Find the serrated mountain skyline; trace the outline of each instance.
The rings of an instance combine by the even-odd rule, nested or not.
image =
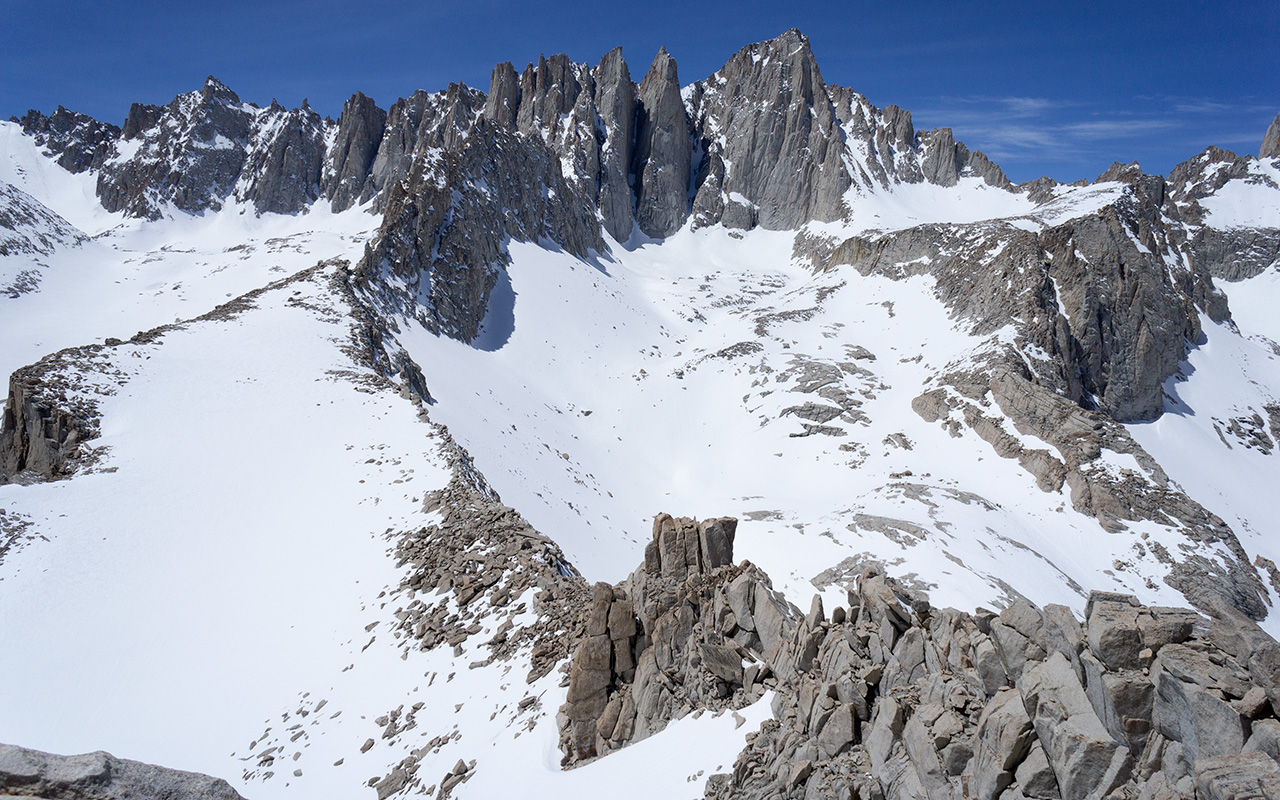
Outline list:
[[[10,376],[0,432],[0,741],[0,788],[38,796],[160,796],[176,783],[250,797],[574,796],[930,800],[1200,800],[1280,793],[1280,553],[1273,487],[1280,484],[1280,118],[1260,133],[1259,158],[1207,145],[1162,176],[1117,161],[1091,181],[1013,180],[948,128],[920,129],[910,112],[826,80],[807,36],[794,29],[742,48],[706,78],[689,82],[673,53],[631,65],[616,47],[591,64],[558,55],[492,67],[486,92],[457,83],[384,105],[357,91],[333,120],[308,106],[252,105],[216,77],[162,105],[135,103],[121,127],[61,108],[0,124],[0,370]],[[228,784],[147,766],[148,762],[227,778]]]

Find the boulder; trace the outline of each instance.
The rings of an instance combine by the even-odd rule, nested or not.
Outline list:
[[[1260,752],[1243,752],[1200,759],[1195,762],[1195,787],[1198,800],[1280,800],[1280,766]]]
[[[1098,800],[1129,778],[1132,766],[1129,749],[1113,739],[1095,712],[1069,663],[1061,653],[1054,653],[1045,661],[1028,668],[1019,684],[1027,713],[1057,778],[1063,800]]]
[[[1107,671],[1090,651],[1080,655],[1080,662],[1084,673],[1086,693],[1095,711],[1113,738],[1124,743],[1136,754],[1143,749],[1152,724],[1154,687],[1142,670]]]
[[[984,708],[977,724],[973,761],[973,789],[975,800],[995,800],[1014,780],[1013,770],[1027,755],[1037,738],[1019,690],[1014,689],[1000,692]]]
[[[703,666],[712,674],[731,685],[742,685],[744,670],[741,657],[731,648],[723,645],[713,644],[703,644],[700,648]]]
[[[1120,594],[1116,600],[1108,593],[1093,592],[1090,597],[1086,628],[1088,645],[1091,652],[1106,668],[1112,670],[1141,668],[1144,664],[1140,654],[1145,647],[1138,622],[1137,599]]]
[[[1019,791],[1025,796],[1039,800],[1059,800],[1060,794],[1055,776],[1042,746],[1037,740],[1032,746],[1027,756],[1014,772]]]
[[[1240,751],[1244,743],[1246,723],[1239,712],[1223,699],[1220,685],[1223,671],[1205,653],[1182,645],[1168,645],[1162,649],[1151,670],[1155,690],[1154,717],[1161,733],[1167,738],[1181,743],[1191,763],[1203,758],[1226,755]]]
[[[701,561],[704,569],[709,570],[732,563],[734,538],[736,533],[737,519],[727,517],[702,521],[698,528]]]
[[[244,800],[225,780],[197,773],[181,771],[118,758],[103,751],[80,755],[62,756],[11,745],[0,745],[0,795],[39,798],[82,798],[86,800],[171,800],[175,798],[200,798],[204,800]]]
[[[1280,721],[1273,719],[1265,719],[1253,723],[1251,735],[1242,750],[1246,752],[1262,752],[1280,764]]]
[[[819,750],[825,758],[832,758],[844,751],[857,740],[857,723],[852,707],[848,704],[839,704],[833,709],[818,733],[817,738]]]

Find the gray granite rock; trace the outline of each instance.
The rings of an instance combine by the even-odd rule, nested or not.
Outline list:
[[[237,200],[251,203],[258,212],[295,213],[307,207],[321,195],[321,173],[324,160],[326,130],[322,118],[304,101],[300,109],[287,110],[274,102],[257,116],[248,140],[246,156],[234,194]]]
[[[489,295],[507,261],[506,240],[552,241],[579,258],[604,245],[590,202],[562,177],[558,161],[540,140],[524,137],[476,115],[479,106],[466,89],[450,89],[455,99],[436,122],[418,133],[416,148],[431,149],[432,157],[415,159],[409,177],[391,185],[382,227],[357,268],[357,282],[370,300],[385,310],[395,310],[418,318],[431,330],[466,341],[475,340],[488,310]],[[400,289],[385,280],[387,275],[398,275]],[[394,136],[384,138],[380,159]],[[471,124],[460,134],[457,129],[468,120]]]
[[[630,178],[634,147],[637,97],[636,89],[619,46],[603,56],[594,76],[596,85],[594,102],[602,128],[603,137],[599,143],[599,176],[596,202],[606,230],[617,241],[626,242],[632,233],[634,222],[634,199]]]
[[[61,756],[11,745],[0,745],[0,794],[59,800],[172,800],[176,798],[200,798],[210,800],[244,800],[225,780],[197,773],[180,771],[115,757],[102,751],[80,755]]]
[[[1241,715],[1224,697],[1224,690],[1230,691],[1233,685],[1242,696],[1244,687],[1226,666],[1213,663],[1207,653],[1182,645],[1170,645],[1162,649],[1151,669],[1152,681],[1155,687],[1154,718],[1162,735],[1181,744],[1191,762],[1201,758],[1218,756],[1240,751],[1245,741],[1246,722]]]
[[[843,195],[853,182],[843,161],[846,151],[838,118],[806,36],[793,29],[774,39],[742,48],[713,76],[692,86],[690,105],[703,158],[698,168],[699,182],[694,204],[699,226],[723,222],[727,227],[791,229],[811,220],[830,221],[844,217]]]
[[[1245,752],[1202,759],[1195,762],[1195,788],[1197,800],[1275,800],[1280,797],[1280,766],[1259,752]]]
[[[977,800],[994,800],[1014,781],[1014,770],[1026,757],[1037,738],[1020,693],[1016,689],[998,693],[985,707],[978,721],[975,736],[973,771],[974,778],[973,789]]]
[[[495,66],[491,74],[490,88],[483,113],[485,117],[505,127],[515,127],[522,94],[520,81],[511,62],[504,62]]]
[[[639,87],[632,172],[635,176],[636,222],[645,234],[658,238],[670,236],[683,225],[689,213],[689,195],[691,147],[688,121],[681,95],[676,61],[661,47]]]
[[[1058,782],[1063,800],[1098,800],[1129,779],[1132,771],[1132,761],[1128,748],[1115,741],[1098,718],[1068,661],[1058,652],[1028,669],[1020,683],[1024,704]]]
[[[54,114],[46,115],[31,109],[21,118],[17,120],[24,133],[32,137],[36,144],[44,148],[65,169],[74,173],[100,168],[116,151],[116,143],[122,131],[115,125],[100,122],[86,115],[58,106]]]
[[[1258,152],[1258,157],[1268,159],[1280,157],[1280,113],[1276,117],[1270,124],[1260,144]]]
[[[321,190],[330,200],[333,211],[338,212],[351,208],[362,195],[385,131],[388,113],[361,92],[357,92],[344,103],[333,145],[326,154]]]

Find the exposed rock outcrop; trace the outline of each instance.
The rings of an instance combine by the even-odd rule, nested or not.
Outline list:
[[[599,582],[592,589],[586,627],[572,655],[567,699],[559,717],[564,763],[573,765],[660,732],[671,721],[700,708],[720,710],[747,705],[779,681],[767,663],[790,664],[793,633],[801,614],[773,591],[766,575],[748,563],[732,565],[733,542],[738,520],[727,518],[699,521],[662,514],[655,518],[652,541],[646,546],[644,564],[616,588]]]
[[[973,225],[925,225],[876,237],[854,237],[836,248],[827,265],[849,264],[864,274],[879,273],[895,278],[927,273],[938,279],[938,293],[958,317],[971,321],[974,334],[985,335],[1014,320],[1027,340],[1056,357],[1045,365],[1058,374],[1038,376],[1074,402],[1098,408],[1114,418],[1127,421],[1157,418],[1163,410],[1162,382],[1176,372],[1189,343],[1200,338],[1200,311],[1219,321],[1227,317],[1225,298],[1213,288],[1210,275],[1190,258],[1181,227],[1169,224],[1167,214],[1176,213],[1159,176],[1140,176],[1120,199],[1096,212],[1036,233],[1003,223],[980,223]]]
[[[658,515],[642,566],[619,586],[595,585],[570,665],[568,697],[559,717],[565,764],[574,765],[644,738],[695,709],[723,710],[746,704],[771,689],[773,718],[750,736],[731,773],[708,778],[707,798],[823,798],[1065,800],[1111,797],[1201,800],[1208,796],[1272,798],[1280,776],[1279,644],[1229,607],[1210,619],[1187,609],[1143,606],[1133,596],[1093,591],[1081,622],[1064,605],[1038,607],[1021,598],[1000,612],[935,609],[925,596],[868,567],[848,595],[849,605],[826,612],[817,596],[805,616],[770,589],[768,576],[748,563],[731,565],[734,520],[696,520]]]
[[[551,240],[579,258],[603,247],[599,226],[591,210],[591,201],[562,176],[557,159],[540,141],[522,137],[482,117],[463,133],[447,124],[429,133],[440,138],[441,147],[420,142],[409,178],[391,187],[383,224],[360,264],[356,280],[362,291],[382,309],[393,309],[419,318],[431,330],[466,341],[475,339],[488,309],[488,297],[508,259],[506,238],[527,241]]]
[[[350,208],[362,197],[383,137],[388,113],[361,92],[357,92],[344,105],[339,121],[334,143],[326,155],[321,189],[330,200],[332,208],[336,213]]]
[[[70,223],[34,198],[9,184],[0,182],[0,259],[12,256],[24,256],[30,259],[28,265],[12,277],[8,285],[0,285],[0,293],[14,298],[38,288],[42,277],[41,271],[44,266],[43,256],[52,255],[58,248],[77,245],[84,239],[84,235]]]
[[[639,87],[635,129],[636,142],[632,169],[635,176],[636,222],[646,234],[656,237],[667,237],[681,227],[688,215],[691,149],[688,120],[681,97],[676,61],[662,48],[655,57]]]
[[[1277,654],[1277,644],[1245,619],[1206,619],[1186,610],[1141,606],[1133,597],[1094,592],[1083,625],[1063,606],[1037,608],[1021,599],[997,615],[981,610],[973,615],[931,608],[923,597],[872,571],[864,574],[846,609],[834,609],[831,621],[807,619],[795,636],[813,642],[811,659],[796,662],[795,679],[782,683],[774,702],[775,716],[749,742],[730,775],[714,776],[707,783],[707,797],[1038,798],[1042,800],[1124,797],[1204,798],[1204,784],[1253,786],[1253,794],[1223,796],[1274,797],[1266,787],[1280,777],[1280,763],[1252,755],[1269,747],[1274,707],[1258,701],[1266,692],[1251,675]],[[1220,642],[1233,636],[1250,638],[1259,647],[1243,662]],[[1214,636],[1213,625],[1233,632]]]
[[[91,400],[71,394],[57,379],[56,372],[62,366],[59,359],[77,351],[61,352],[14,373],[9,382],[9,392],[0,421],[0,484],[23,480],[56,480],[73,472],[83,444],[97,435],[96,407]]]
[[[843,217],[846,211],[841,197],[853,182],[843,161],[846,152],[840,123],[806,36],[793,29],[770,41],[751,45],[737,52],[718,73],[692,87],[689,104],[703,154],[694,209],[696,224],[703,226],[723,222],[727,227],[783,229],[795,228],[811,220],[831,221]]]
[[[165,106],[134,104],[112,152],[115,156],[98,166],[97,194],[105,209],[143,218],[158,218],[169,207],[191,213],[220,209],[228,199],[251,203],[257,212],[296,213],[319,198],[321,173],[326,154],[327,124],[304,102],[302,108],[289,110],[274,102],[265,109],[243,102],[231,89],[210,76],[200,91],[180,95]]]
[[[596,203],[607,231],[616,241],[625,242],[630,236],[634,226],[633,198],[630,179],[630,172],[635,136],[636,89],[619,46],[603,56],[594,76],[596,86],[594,102],[604,134],[600,144],[598,189]]]
[[[120,127],[98,121],[86,115],[59,106],[55,112],[47,116],[35,110],[30,110],[20,119],[14,118],[25,134],[30,135],[37,144],[45,148],[63,168],[74,173],[100,168],[116,151],[116,142],[121,132]]]
[[[235,191],[236,200],[251,202],[258,212],[293,213],[307,207],[320,196],[321,173],[325,152],[325,126],[321,118],[304,100],[300,109],[287,110],[275,102],[263,111],[248,140],[246,157]]]
[[[1212,196],[1232,181],[1264,183],[1269,180],[1265,175],[1253,174],[1258,162],[1211,145],[1198,155],[1178,165],[1171,171],[1168,185],[1170,195],[1178,207],[1180,218],[1188,226],[1193,257],[1198,265],[1214,276],[1230,281],[1237,281],[1256,276],[1280,260],[1280,227],[1244,227],[1220,223],[1202,206],[1201,201]]]
[[[488,648],[489,660],[511,658],[523,645],[533,644],[532,669],[526,680],[531,683],[542,677],[569,656],[571,642],[564,632],[583,628],[589,588],[554,541],[535,530],[518,512],[504,505],[465,452],[442,425],[434,425],[453,476],[444,489],[428,493],[423,502],[428,511],[440,510],[441,523],[402,535],[396,547],[397,563],[407,571],[395,597],[409,602],[397,612],[398,626],[413,649],[427,650],[443,645],[459,648],[476,632],[473,623],[487,614],[506,614],[508,619],[526,609],[520,598],[533,589],[534,622],[520,627],[502,624],[499,635],[479,646]],[[439,601],[441,594],[454,600],[454,605]]]
[[[1130,184],[1118,199],[1097,211],[1035,233],[1010,224],[926,225],[877,236],[854,237],[835,248],[827,262],[894,278],[927,273],[935,278],[937,295],[977,334],[991,336],[1012,321],[1018,337],[975,354],[974,368],[940,376],[940,386],[918,397],[912,406],[926,420],[973,429],[1004,457],[1017,459],[1044,491],[1057,492],[1066,482],[1076,509],[1097,518],[1105,529],[1120,530],[1127,521],[1148,520],[1181,528],[1197,555],[1157,553],[1171,567],[1166,579],[1200,608],[1220,598],[1258,619],[1266,614],[1265,592],[1244,551],[1227,525],[1179,490],[1116,421],[1152,419],[1164,412],[1163,382],[1177,373],[1191,343],[1200,339],[1200,314],[1218,321],[1227,318],[1226,303],[1203,264],[1195,258],[1177,220],[1178,209],[1163,180],[1120,165],[1105,176]],[[1135,458],[1142,471],[1118,471],[1107,467],[1107,451]],[[1031,449],[1002,427],[1001,416],[1011,421],[1019,433],[1036,436],[1050,447]]]
[[[390,198],[389,188],[409,177],[417,156],[436,149],[455,149],[461,145],[484,106],[486,95],[461,84],[451,84],[446,90],[430,94],[420,90],[397,101],[388,112],[384,132],[358,202],[375,199],[373,209],[383,214]]]
[[[0,795],[53,800],[173,800],[177,798],[200,798],[204,800],[244,800],[225,780],[197,773],[181,771],[119,758],[102,751],[80,755],[61,756],[11,745],[0,745]]]
[[[1204,225],[1196,231],[1191,242],[1197,263],[1203,266],[1210,274],[1232,282],[1254,277],[1280,262],[1280,228],[1264,228],[1242,227],[1220,229]]]
[[[1280,157],[1280,113],[1276,117],[1269,126],[1259,146],[1258,157],[1261,159],[1268,159]]]
[[[241,101],[234,92],[211,76],[199,91],[180,95],[166,106],[134,104],[124,125],[120,147],[130,155],[112,160],[99,172],[97,192],[100,200],[107,211],[122,211],[134,217],[159,218],[165,203],[191,213],[220,208],[239,179],[256,110]]]

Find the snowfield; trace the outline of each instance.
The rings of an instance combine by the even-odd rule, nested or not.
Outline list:
[[[842,605],[859,567],[874,563],[928,592],[935,606],[1000,608],[1017,595],[1082,611],[1089,588],[1133,593],[1147,604],[1184,605],[1145,540],[1176,552],[1181,535],[1149,522],[1112,534],[1072,508],[1069,490],[1042,492],[1032,475],[962,425],[956,435],[912,411],[912,400],[992,348],[1013,344],[1008,330],[980,338],[934,296],[932,279],[865,277],[851,269],[815,274],[791,254],[795,232],[684,230],[660,243],[637,237],[582,262],[553,247],[514,241],[479,340],[465,345],[400,318],[396,339],[422,371],[432,398],[425,411],[354,354],[359,325],[345,281],[380,221],[364,208],[333,215],[323,201],[299,216],[261,215],[232,203],[219,212],[142,222],[101,211],[89,175],[71,175],[47,160],[12,123],[0,123],[0,177],[86,235],[40,255],[0,259],[0,287],[31,271],[25,290],[0,297],[0,369],[8,374],[64,348],[101,344],[62,357],[61,375],[102,419],[92,462],[69,480],[0,485],[0,741],[66,754],[104,749],[120,756],[224,777],[247,798],[353,798],[418,749],[427,787],[462,761],[479,767],[452,797],[581,797],[701,797],[706,775],[730,769],[748,734],[770,715],[769,696],[737,714],[690,716],[630,748],[569,772],[561,771],[555,715],[566,696],[558,670],[528,685],[529,654],[485,664],[466,648],[419,651],[394,633],[402,570],[393,556],[397,535],[439,521],[423,498],[450,482],[442,424],[507,503],[558,544],[587,581],[619,582],[641,563],[654,514],[740,518],[734,555],[763,567],[792,603]],[[1274,487],[1280,484],[1280,452],[1263,452],[1247,435],[1280,400],[1280,265],[1227,290],[1235,323],[1203,322],[1206,335],[1168,385],[1165,416],[1127,429],[1184,491],[1231,524],[1249,554],[1280,562]],[[807,232],[836,236],[942,221],[1004,220],[1029,230],[1052,225],[1115,200],[1119,184],[1065,188],[1046,206],[966,179],[951,190],[929,185],[851,195],[855,223],[807,226]],[[1206,206],[1214,224],[1253,224],[1280,192],[1256,200],[1244,185]],[[1142,472],[1131,456],[1102,461],[1100,470]],[[473,641],[491,639],[500,620],[493,614]],[[1033,447],[1047,446],[1004,421],[1006,431]],[[1263,625],[1280,634],[1275,613]]]

